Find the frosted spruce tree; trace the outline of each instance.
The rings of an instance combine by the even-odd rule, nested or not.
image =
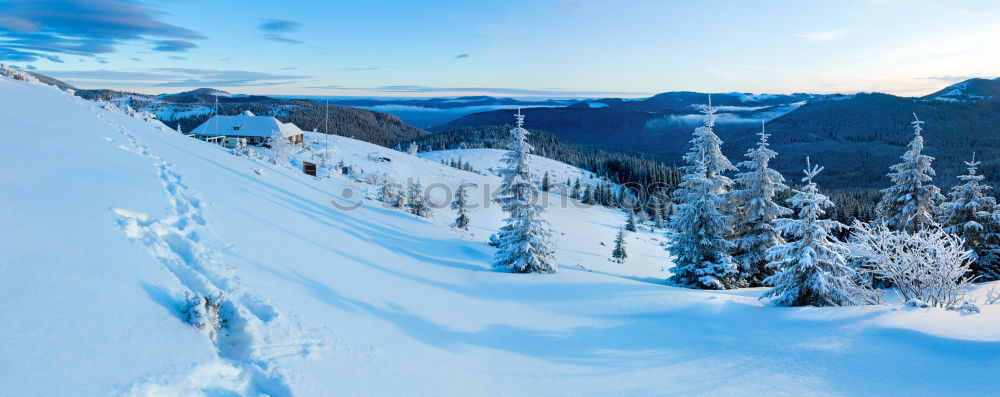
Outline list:
[[[415,183],[411,184],[405,201],[405,205],[409,213],[422,217],[427,218],[431,216],[433,211],[424,194],[422,184],[418,178]]]
[[[627,219],[625,227],[626,230],[632,232],[637,232],[636,216],[635,211],[631,210],[626,210],[628,213]]]
[[[495,267],[517,273],[554,273],[556,269],[553,256],[554,249],[550,240],[551,233],[547,222],[540,217],[543,208],[538,203],[539,193],[531,178],[529,167],[529,155],[533,149],[527,139],[529,132],[523,128],[524,116],[518,111],[516,118],[516,126],[511,130],[512,140],[502,160],[505,166],[501,173],[502,180],[498,193],[498,199],[508,216],[505,220],[506,224],[491,241],[495,242],[499,249],[496,254],[494,263]]]
[[[715,110],[710,104],[703,108],[704,125],[696,129],[691,140],[691,150],[683,157],[687,164],[683,168],[684,174],[675,194],[675,214],[670,218],[668,235],[671,239],[667,248],[674,258],[673,274],[668,281],[676,285],[693,288],[714,289],[727,289],[737,286],[737,269],[729,254],[734,245],[725,238],[731,234],[730,217],[727,213],[728,205],[726,194],[733,182],[722,173],[735,169],[728,159],[721,152],[722,141],[714,134]]]
[[[938,203],[945,201],[939,189],[930,183],[935,175],[932,165],[934,158],[922,154],[924,143],[922,133],[922,123],[914,114],[915,121],[911,122],[914,132],[914,139],[908,144],[909,150],[900,157],[903,161],[890,167],[893,172],[888,174],[894,184],[892,187],[882,190],[883,196],[876,209],[879,220],[885,223],[890,229],[913,232],[935,224],[934,214]]]
[[[627,254],[625,250],[625,229],[620,229],[616,237],[615,241],[615,245],[612,252],[612,258],[615,262],[620,263],[624,263],[627,257]]]
[[[664,227],[663,202],[658,193],[650,196],[650,202],[651,220],[653,224],[653,227],[658,229]]]
[[[796,219],[782,218],[774,220],[778,231],[793,241],[772,247],[767,251],[768,267],[776,273],[762,281],[774,287],[763,295],[760,299],[771,298],[773,303],[782,306],[838,306],[858,304],[866,292],[854,282],[856,274],[848,263],[846,247],[838,242],[831,234],[835,230],[847,228],[835,220],[821,219],[833,204],[828,197],[820,193],[813,179],[823,168],[811,165],[807,156],[803,190],[794,190],[794,196],[787,200],[798,212]]]
[[[778,154],[769,148],[768,139],[770,135],[766,133],[762,121],[761,131],[757,134],[760,138],[756,147],[749,149],[745,155],[749,160],[742,162],[737,166],[747,171],[737,174],[734,179],[738,188],[730,194],[737,206],[735,207],[734,235],[737,236],[734,260],[739,267],[741,286],[760,286],[762,281],[773,273],[766,267],[767,262],[766,253],[769,248],[785,243],[780,234],[776,231],[773,223],[775,219],[790,215],[792,211],[774,201],[776,195],[788,189],[780,173],[769,167],[769,162]]]
[[[468,201],[467,184],[463,183],[458,186],[455,199],[451,204],[451,208],[457,212],[457,216],[452,226],[457,229],[465,231],[469,229],[470,218],[468,214]]]
[[[987,192],[991,187],[981,183],[985,177],[977,174],[979,164],[973,155],[972,162],[964,162],[968,168],[968,173],[959,177],[963,184],[952,188],[949,194],[950,200],[942,205],[939,221],[947,232],[955,234],[964,239],[965,243],[973,252],[972,271],[983,280],[1000,280],[1000,210],[994,197],[989,196]]]

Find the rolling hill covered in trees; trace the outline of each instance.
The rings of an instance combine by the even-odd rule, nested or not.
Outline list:
[[[755,141],[761,120],[767,122],[767,129],[772,135],[772,148],[779,153],[773,165],[785,175],[797,175],[806,156],[822,162],[828,170],[816,178],[822,186],[830,188],[877,188],[886,186],[889,182],[885,175],[890,165],[897,161],[912,135],[909,125],[914,113],[926,122],[927,153],[937,158],[934,165],[939,175],[934,182],[944,187],[955,185],[964,169],[962,161],[971,158],[973,152],[979,152],[983,163],[981,168],[990,184],[1000,183],[1000,160],[990,155],[1000,149],[1000,103],[988,100],[948,101],[931,98],[908,98],[876,93],[867,94],[822,96],[803,94],[767,99],[763,102],[736,102],[742,97],[732,94],[712,95],[713,105],[721,107],[716,132],[725,141],[724,154],[737,161]],[[525,110],[529,127],[549,132],[567,142],[600,147],[608,150],[647,155],[668,164],[680,164],[683,153],[687,150],[692,131],[700,121],[694,109],[698,95],[707,101],[708,95],[699,94],[658,100],[664,107],[657,111],[652,101],[599,100],[580,102],[589,106],[571,106],[563,108],[535,108]],[[438,128],[442,131],[466,127],[504,124],[511,119],[512,110],[497,110],[466,116]],[[592,107],[595,102],[603,106]]]

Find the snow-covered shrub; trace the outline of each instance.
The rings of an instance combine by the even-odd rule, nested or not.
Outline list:
[[[962,238],[938,228],[921,229],[914,233],[889,229],[886,225],[872,225],[856,221],[853,226],[854,232],[848,246],[852,256],[859,259],[863,265],[859,270],[863,272],[871,272],[874,277],[890,282],[903,301],[919,300],[936,307],[946,307],[960,305],[966,299],[966,290],[973,278],[970,274],[971,251],[966,248]]]
[[[400,191],[401,187],[399,183],[389,178],[385,178],[378,187],[379,188],[378,195],[378,200],[385,204],[386,206],[398,209],[403,208],[405,204],[405,199]]]
[[[1000,291],[997,290],[995,285],[989,289],[985,295],[984,304],[991,305],[1000,303]]]
[[[295,147],[280,131],[276,131],[267,139],[267,144],[270,148],[270,161],[274,164],[284,165],[288,162],[290,157],[294,154]]]
[[[216,297],[193,295],[188,298],[186,306],[183,311],[186,317],[186,321],[196,328],[206,333],[210,339],[214,341],[217,335],[217,331],[225,325],[226,321],[221,317],[220,310],[223,298],[221,293]]]
[[[960,303],[956,303],[948,306],[947,305],[946,310],[958,311],[968,313],[979,313],[982,311],[976,303],[972,301],[967,299],[963,299]]]

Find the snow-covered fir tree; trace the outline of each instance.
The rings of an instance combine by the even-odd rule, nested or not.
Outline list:
[[[922,154],[924,143],[922,135],[922,122],[914,115],[915,120],[911,122],[914,132],[914,138],[908,145],[909,150],[900,157],[903,161],[890,167],[893,172],[888,174],[894,185],[882,191],[883,196],[877,207],[878,219],[892,229],[912,232],[935,224],[934,214],[938,204],[944,201],[944,196],[940,194],[940,189],[930,183],[935,175],[932,165],[933,157]]]
[[[650,196],[650,215],[652,223],[654,228],[663,228],[664,224],[663,201],[658,194],[655,194]]]
[[[405,205],[409,213],[422,217],[429,218],[432,214],[433,211],[424,194],[422,184],[418,178],[409,188],[406,200]]]
[[[545,192],[549,191],[551,187],[550,182],[549,175],[548,171],[545,171],[541,184],[541,190]]]
[[[580,199],[581,197],[581,184],[579,178],[577,178],[574,184],[573,184],[571,192],[570,197],[574,199]]]
[[[556,267],[553,256],[554,249],[550,240],[551,233],[547,222],[540,217],[543,208],[538,203],[539,193],[531,178],[529,167],[529,158],[532,148],[527,139],[529,132],[523,128],[524,116],[518,111],[516,118],[516,126],[511,130],[512,142],[502,160],[505,166],[501,172],[502,181],[498,193],[498,199],[508,216],[505,220],[506,224],[493,239],[499,247],[493,264],[498,268],[518,273],[538,272],[543,273],[555,273]]]
[[[829,219],[823,219],[827,208],[834,206],[828,197],[820,193],[813,179],[823,168],[811,165],[807,156],[807,164],[802,181],[806,184],[801,190],[794,190],[794,196],[787,200],[798,212],[796,219],[780,218],[774,221],[778,231],[791,241],[770,248],[767,253],[768,267],[776,273],[764,280],[764,284],[774,286],[760,298],[769,298],[778,306],[837,306],[858,304],[866,292],[855,283],[856,272],[848,263],[848,249],[831,235],[834,231],[846,228],[842,223]]]
[[[417,155],[419,150],[419,146],[415,143],[411,142],[408,146],[407,151],[408,154],[413,155]]]
[[[949,201],[942,204],[939,222],[947,232],[955,234],[964,239],[965,243],[973,252],[972,271],[983,280],[1000,280],[1000,210],[994,197],[989,196],[987,192],[991,187],[982,183],[984,176],[976,174],[980,164],[973,155],[972,161],[967,161],[968,173],[959,177],[963,184],[953,187],[949,195]]]
[[[612,258],[615,262],[619,263],[623,263],[627,258],[627,254],[625,248],[625,229],[619,229],[618,233],[615,240],[615,245],[612,252]]]
[[[691,140],[691,149],[684,157],[687,165],[683,167],[684,174],[675,195],[676,214],[670,218],[669,231],[670,242],[667,248],[674,258],[673,274],[668,281],[674,284],[691,288],[720,289],[734,288],[737,284],[737,269],[730,255],[733,244],[725,238],[731,234],[730,217],[727,213],[728,205],[726,194],[732,181],[721,173],[735,169],[721,151],[722,142],[714,132],[715,109],[710,104],[702,109],[704,116],[704,125],[696,129]]]
[[[584,204],[590,205],[594,204],[594,193],[592,187],[588,184],[584,189],[582,195],[581,193],[580,202]]]
[[[734,216],[734,234],[737,238],[733,257],[739,268],[741,284],[747,286],[760,286],[763,279],[772,274],[766,266],[768,262],[766,255],[768,248],[785,243],[782,237],[775,229],[773,220],[789,215],[793,212],[774,201],[776,195],[788,189],[781,174],[776,170],[769,168],[769,162],[778,154],[769,148],[768,139],[770,135],[766,133],[762,122],[757,146],[748,150],[744,157],[749,159],[737,165],[746,171],[736,175],[734,179],[738,188],[732,192],[731,196],[736,205]]]
[[[470,218],[468,214],[468,194],[467,190],[468,184],[464,183],[459,185],[454,201],[451,204],[451,209],[455,210],[457,214],[456,218],[452,226],[457,229],[468,231],[469,228]]]
[[[637,232],[636,215],[635,211],[631,210],[626,210],[628,214],[626,223],[625,230],[632,232]]]

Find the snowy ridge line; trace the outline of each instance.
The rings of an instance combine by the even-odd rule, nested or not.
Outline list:
[[[150,158],[155,162],[158,177],[168,196],[171,208],[168,214],[158,219],[148,215],[117,208],[111,210],[120,217],[119,224],[130,239],[140,242],[186,289],[184,296],[223,296],[219,313],[227,323],[212,342],[220,362],[201,365],[182,377],[182,394],[204,390],[224,390],[242,395],[291,396],[292,392],[288,375],[277,366],[276,359],[292,356],[306,357],[323,348],[323,344],[303,330],[299,323],[241,285],[236,270],[219,262],[211,245],[222,246],[206,238],[207,225],[203,215],[203,204],[197,193],[184,183],[172,164],[152,153],[124,126],[115,124],[94,107],[98,119],[117,129],[129,143],[118,148]],[[173,387],[153,379],[134,384],[130,393],[147,394]],[[175,297],[179,307],[185,302],[181,297]]]

